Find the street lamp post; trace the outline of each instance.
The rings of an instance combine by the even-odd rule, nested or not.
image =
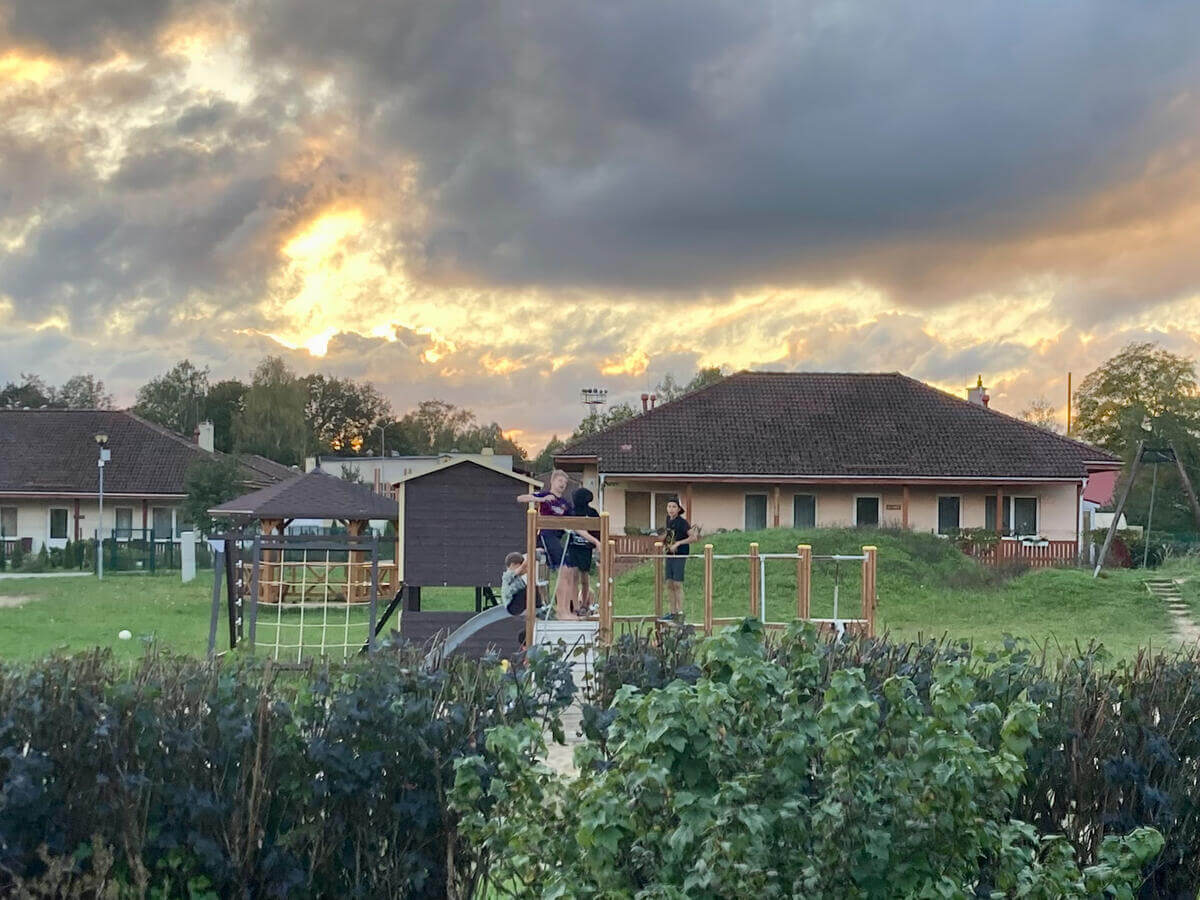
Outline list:
[[[103,506],[104,472],[105,463],[111,459],[111,451],[107,448],[108,434],[98,433],[94,437],[99,449],[98,465],[99,479],[99,512],[97,528],[97,572],[99,581],[103,579]]]

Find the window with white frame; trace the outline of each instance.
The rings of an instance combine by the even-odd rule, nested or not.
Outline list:
[[[18,536],[18,509],[14,506],[0,507],[0,537],[14,537]]]
[[[69,536],[69,510],[64,508],[53,508],[49,509],[50,521],[49,537],[53,540],[66,540]]]
[[[168,507],[152,507],[152,523],[153,535],[155,540],[170,540],[173,535],[173,520],[172,516],[173,510]]]
[[[114,536],[118,539],[127,540],[132,537],[133,517],[133,509],[128,507],[117,507],[115,510],[115,529]]]
[[[961,496],[938,496],[938,534],[946,535],[961,528]]]

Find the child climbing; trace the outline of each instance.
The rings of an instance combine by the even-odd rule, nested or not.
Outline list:
[[[569,534],[564,566],[573,570],[579,586],[578,604],[573,611],[580,616],[589,615],[591,604],[589,581],[589,574],[592,566],[593,550],[600,548],[599,532],[573,531]],[[599,513],[590,505],[593,499],[593,494],[589,489],[581,487],[575,490],[572,496],[573,515],[579,517],[592,517],[599,518]]]
[[[525,611],[527,592],[527,566],[524,554],[513,552],[507,555],[505,559],[505,568],[501,580],[501,600],[510,615],[520,615]]]

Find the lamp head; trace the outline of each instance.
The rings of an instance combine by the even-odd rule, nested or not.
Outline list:
[[[94,439],[99,446],[102,447],[106,446],[109,439],[108,435],[104,433],[98,433],[94,435]]]

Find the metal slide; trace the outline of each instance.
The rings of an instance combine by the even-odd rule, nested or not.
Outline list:
[[[519,619],[524,622],[524,616],[512,616],[504,604],[497,604],[474,616],[450,634],[442,645],[435,647],[426,657],[424,662],[426,666],[432,665],[434,659],[439,656],[443,658],[448,657],[461,643],[474,634],[488,626],[507,619]]]

